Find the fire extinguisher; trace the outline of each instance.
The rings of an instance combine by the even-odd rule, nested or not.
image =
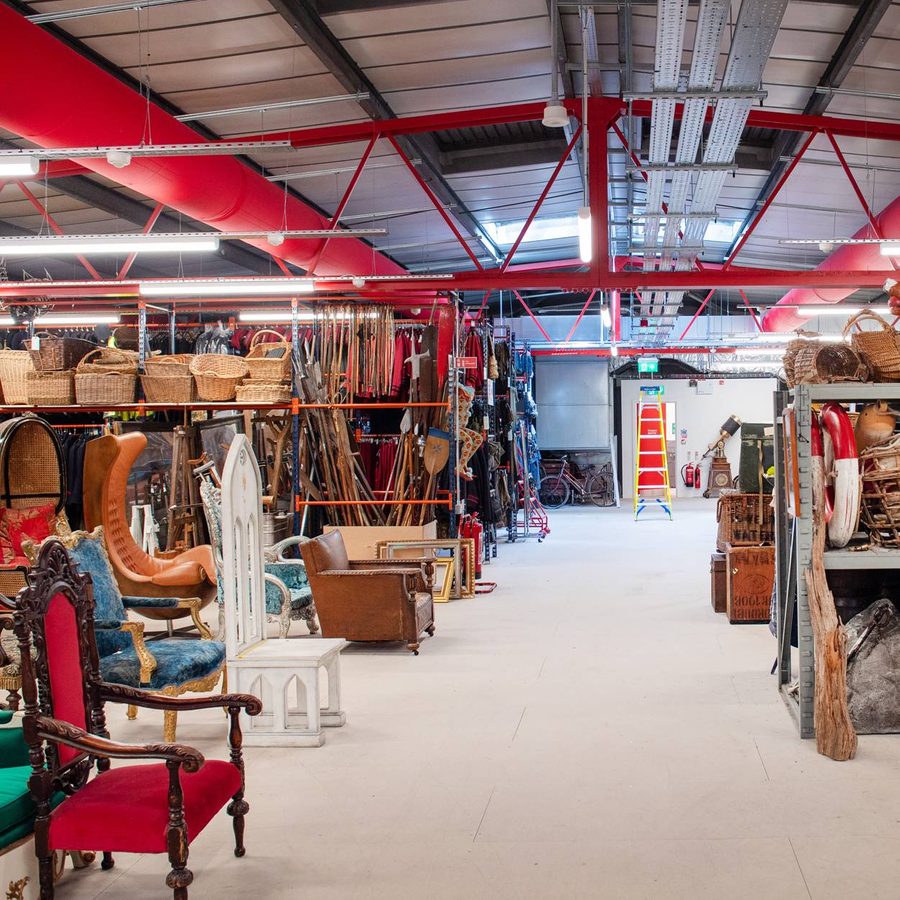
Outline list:
[[[698,474],[698,468],[695,468],[689,457],[689,461],[681,470],[681,476],[685,487],[690,488],[697,486]]]
[[[478,518],[477,514],[462,516],[459,526],[459,533],[460,537],[474,539],[475,551],[475,577],[480,578],[482,574],[482,570],[483,550],[482,546],[483,534],[483,525]]]

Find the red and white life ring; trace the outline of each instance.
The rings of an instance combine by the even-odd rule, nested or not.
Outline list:
[[[846,547],[858,526],[862,487],[852,422],[842,405],[829,401],[824,405],[820,416],[815,416],[811,433],[811,453],[813,465],[821,465],[826,488],[825,509],[829,544],[836,548]]]

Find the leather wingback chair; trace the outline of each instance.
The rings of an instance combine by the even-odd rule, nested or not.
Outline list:
[[[309,541],[300,546],[318,615],[323,637],[342,637],[355,642],[404,640],[411,651],[417,655],[421,632],[434,633],[434,614],[432,593],[433,559],[349,560],[340,531],[334,531]]]
[[[127,483],[132,466],[145,447],[148,440],[142,433],[134,432],[123,435],[107,435],[92,441],[86,446],[84,466],[84,516],[86,529],[90,531],[101,525],[104,529],[107,551],[122,594],[152,597],[199,597],[204,605],[216,597],[216,573],[212,548],[208,545],[199,546],[170,558],[152,557],[138,546],[132,535],[126,519],[125,502]],[[140,610],[153,618],[176,618],[187,614],[183,609]]]

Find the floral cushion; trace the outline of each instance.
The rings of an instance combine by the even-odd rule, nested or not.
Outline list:
[[[182,686],[190,682],[205,678],[222,669],[225,661],[225,646],[223,642],[208,640],[183,640],[175,638],[148,642],[148,649],[158,663],[148,683],[140,683],[140,662],[133,648],[122,650],[100,659],[100,673],[103,681],[132,687],[159,690],[172,686]]]
[[[23,539],[39,544],[54,532],[56,517],[55,508],[53,504],[28,508],[12,508],[0,507],[0,562],[6,565],[17,564],[25,555],[23,549]]]

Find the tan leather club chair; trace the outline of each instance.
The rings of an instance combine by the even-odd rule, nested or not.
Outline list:
[[[417,656],[421,632],[434,633],[434,614],[432,594],[433,559],[349,560],[340,531],[334,531],[304,543],[300,547],[317,611],[323,637],[342,637],[354,642],[406,641],[409,649]]]
[[[107,551],[121,592],[127,595],[147,597],[198,597],[204,606],[216,597],[215,563],[211,547],[203,544],[170,558],[151,557],[135,541],[126,520],[125,500],[127,484],[132,465],[146,446],[147,440],[143,433],[133,432],[123,435],[107,435],[87,443],[84,464],[84,518],[87,531],[103,525]],[[177,607],[140,609],[142,614],[155,618],[171,619],[189,615],[189,607],[182,605]]]

